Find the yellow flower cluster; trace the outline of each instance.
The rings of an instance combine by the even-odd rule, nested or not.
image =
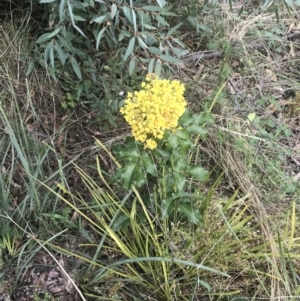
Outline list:
[[[157,147],[156,139],[162,139],[165,130],[176,128],[178,123],[178,119],[181,117],[185,110],[186,102],[183,96],[185,88],[178,80],[159,79],[155,74],[148,74],[145,80],[141,85],[142,89],[133,93],[128,93],[125,104],[120,111],[124,116],[125,120],[128,122],[132,129],[132,134],[136,140],[141,141],[144,145],[145,148],[154,149]]]

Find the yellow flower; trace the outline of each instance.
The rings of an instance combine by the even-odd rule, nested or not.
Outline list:
[[[144,145],[145,148],[154,149],[157,147],[156,139],[162,139],[165,130],[169,129],[171,130],[177,127],[178,121],[184,112],[186,107],[186,102],[183,95],[185,90],[185,86],[177,80],[160,79],[154,74],[148,74],[145,80],[141,85],[141,90],[133,93],[128,93],[124,105],[120,110],[121,113],[132,128],[132,134],[136,140],[141,141]]]

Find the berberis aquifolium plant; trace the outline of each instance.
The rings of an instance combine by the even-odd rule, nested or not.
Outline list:
[[[184,85],[177,80],[160,79],[154,74],[148,74],[142,83],[140,90],[128,94],[124,105],[120,110],[132,131],[132,137],[127,137],[124,144],[114,146],[113,150],[117,160],[122,164],[115,175],[128,190],[132,185],[145,188],[144,200],[154,213],[166,218],[172,214],[175,219],[187,219],[193,223],[200,223],[201,215],[195,205],[199,200],[199,191],[190,186],[208,180],[209,173],[196,162],[191,165],[193,155],[191,151],[195,149],[194,139],[205,139],[207,135],[204,125],[213,123],[212,115],[209,111],[193,115],[186,107],[187,103],[183,95],[185,89]]]

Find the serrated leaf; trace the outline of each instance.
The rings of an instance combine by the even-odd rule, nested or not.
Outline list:
[[[189,132],[187,130],[183,129],[177,129],[175,133],[176,136],[183,139],[190,141],[191,140],[191,136]]]
[[[131,185],[134,184],[138,187],[140,187],[145,182],[145,178],[143,173],[141,170],[141,169],[137,163],[133,162],[127,162],[126,165],[119,170],[120,174],[120,178],[122,182],[126,188],[130,188]]]
[[[97,36],[96,43],[96,48],[98,51],[99,47],[99,46],[101,39],[107,28],[108,27],[105,27],[101,29]]]
[[[159,15],[157,15],[156,18],[157,22],[164,26],[169,26],[168,22],[166,22],[166,20]]]
[[[170,134],[167,140],[168,145],[167,143],[168,148],[175,149],[178,145],[177,137],[173,134]]]
[[[135,147],[130,147],[124,150],[120,150],[118,151],[117,149],[118,155],[118,157],[121,158],[129,157],[133,159],[134,158],[139,158],[140,156],[140,154],[137,148],[134,146]]]
[[[77,61],[74,57],[69,58],[71,59],[71,64],[74,71],[79,79],[82,80],[82,76],[81,72],[80,67]]]
[[[211,112],[210,111],[206,111],[199,114],[195,115],[194,116],[194,120],[197,125],[212,124],[214,123],[214,120]]]
[[[161,211],[162,209],[162,218],[168,218],[170,214],[174,209],[174,207],[175,201],[169,198],[170,199],[164,199],[162,202]]]
[[[179,153],[180,158],[179,156],[179,159],[175,160],[174,165],[174,170],[177,171],[184,171],[186,169],[187,165],[187,163],[186,158],[182,157]]]
[[[141,156],[141,161],[145,170],[150,174],[154,176],[156,175],[156,167],[155,163],[154,163],[152,158],[147,154],[146,153]]]
[[[134,37],[132,37],[128,45],[128,47],[124,56],[123,61],[127,61],[126,60],[133,51],[135,44],[135,42],[136,38]]]
[[[210,173],[203,168],[198,166],[188,166],[186,170],[187,175],[196,179],[200,181],[206,181],[208,178],[209,174]]]
[[[175,184],[177,189],[175,190],[183,191],[186,183],[186,179],[183,173],[174,172],[173,177],[174,175]]]
[[[196,124],[192,124],[188,126],[187,125],[186,130],[191,134],[195,134],[200,135],[202,139],[206,139],[207,137],[207,133],[206,129],[201,126],[200,126]]]
[[[191,124],[191,123],[193,120],[193,116],[189,110],[187,108],[184,113],[181,117],[180,119],[180,123],[184,126],[186,126],[190,124]]]
[[[114,18],[116,14],[118,9],[117,10],[117,6],[114,2],[111,7],[111,19],[113,19]]]
[[[191,204],[187,203],[180,203],[178,209],[180,212],[188,218],[189,222],[196,224],[200,223],[202,219],[202,217],[199,211],[191,206]]]
[[[195,146],[192,142],[191,140],[179,139],[178,138],[178,142],[181,148],[182,154],[185,155],[190,151],[192,151],[195,147]]]

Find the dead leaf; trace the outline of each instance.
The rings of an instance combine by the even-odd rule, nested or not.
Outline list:
[[[271,79],[272,81],[277,82],[277,77],[274,72],[270,69],[265,69],[265,70]]]

